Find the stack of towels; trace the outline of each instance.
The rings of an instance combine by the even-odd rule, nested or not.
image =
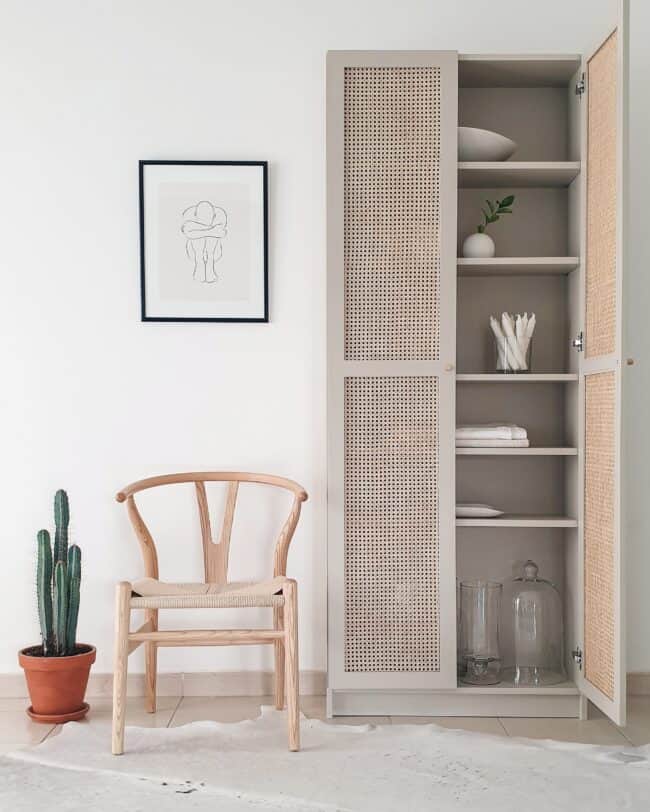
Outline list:
[[[526,429],[513,424],[494,424],[489,424],[462,426],[457,426],[455,435],[457,447],[530,447]]]

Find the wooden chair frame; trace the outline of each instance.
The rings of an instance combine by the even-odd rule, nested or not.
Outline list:
[[[124,737],[128,656],[141,645],[145,645],[145,704],[147,712],[156,712],[157,649],[162,646],[209,646],[273,644],[275,658],[275,704],[278,709],[284,708],[285,692],[287,701],[289,750],[296,751],[300,748],[297,586],[296,580],[288,579],[282,585],[283,605],[273,607],[273,629],[191,630],[158,631],[158,608],[145,609],[145,622],[134,632],[130,631],[132,583],[124,581],[117,585],[116,604],[113,700],[112,751],[115,755],[124,753]],[[136,506],[134,495],[140,491],[164,485],[193,482],[195,487],[201,527],[206,583],[226,584],[227,578],[230,539],[238,491],[239,483],[254,483],[282,488],[293,493],[293,504],[276,543],[274,554],[274,576],[286,576],[288,550],[300,517],[301,505],[308,497],[307,492],[295,481],[272,475],[238,472],[197,472],[173,474],[147,478],[128,485],[116,495],[117,502],[126,502],[127,511],[140,546],[146,577],[159,579],[158,558],[154,540]],[[213,542],[205,482],[228,482],[228,489],[223,522],[218,542]]]

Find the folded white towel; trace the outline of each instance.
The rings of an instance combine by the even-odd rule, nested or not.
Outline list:
[[[455,433],[456,439],[489,439],[518,440],[527,438],[527,430],[514,424],[499,424],[493,423],[487,424],[468,426],[458,426]]]
[[[529,447],[529,439],[497,439],[499,438],[487,439],[474,438],[472,439],[456,439],[455,447]]]

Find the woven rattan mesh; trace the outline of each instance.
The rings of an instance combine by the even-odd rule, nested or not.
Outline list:
[[[439,184],[441,69],[433,67],[346,68],[344,82],[344,242],[345,282],[345,359],[350,360],[439,360],[440,214]]]
[[[594,357],[616,352],[616,259],[617,241],[616,237],[617,215],[617,38],[614,32],[588,62],[588,135],[586,284],[586,357]]]
[[[345,380],[345,671],[350,672],[418,672],[439,670],[439,649],[438,562],[439,540],[437,493],[438,473],[437,436],[438,382],[436,377],[358,377]]]
[[[615,509],[615,412],[616,396],[614,372],[605,372],[587,376],[586,383],[584,560],[585,634],[584,639],[585,677],[608,697],[613,698],[614,692]]]

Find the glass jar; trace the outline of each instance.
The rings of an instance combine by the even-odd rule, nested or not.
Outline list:
[[[487,685],[499,683],[501,678],[501,664],[499,644],[499,628],[501,605],[502,584],[494,581],[474,580],[461,582],[460,653],[463,668],[461,668],[461,682],[472,685]]]
[[[563,608],[561,596],[553,583],[538,576],[538,566],[529,559],[524,565],[522,575],[513,581],[512,613],[513,633],[512,648],[513,666],[505,669],[504,676],[518,686],[545,686],[563,682],[566,678],[564,662]]]
[[[506,338],[500,339],[493,337],[494,343],[494,360],[496,372],[508,374],[523,374],[531,372],[532,346],[532,337],[528,342],[523,352],[517,343],[510,341]]]

